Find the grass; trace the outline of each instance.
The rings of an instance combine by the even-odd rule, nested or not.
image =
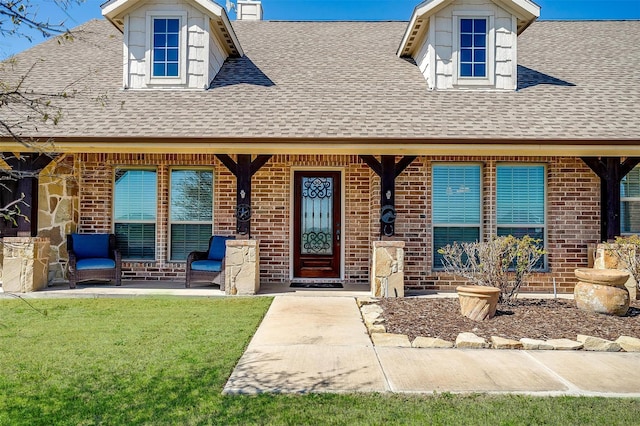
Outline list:
[[[537,398],[520,396],[456,395],[444,394],[428,396],[373,394],[354,394],[223,396],[220,391],[271,302],[269,298],[205,299],[153,298],[31,300],[35,308],[46,311],[45,316],[19,300],[0,300],[0,425],[22,425],[243,424],[586,424],[637,424],[640,400],[595,398]]]

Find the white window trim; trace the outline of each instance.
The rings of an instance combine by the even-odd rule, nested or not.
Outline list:
[[[479,241],[483,241],[484,235],[483,236],[484,205],[483,201],[484,193],[484,167],[483,163],[471,162],[435,162],[431,164],[430,178],[431,194],[431,199],[429,202],[431,209],[431,234],[432,238],[431,245],[431,250],[435,251],[435,239],[434,237],[436,228],[449,228],[453,227],[468,228],[479,228]],[[441,224],[434,222],[434,214],[433,189],[434,181],[433,174],[434,166],[479,166],[480,171],[479,204],[479,221],[477,225],[473,224],[459,224],[453,223]],[[434,271],[444,271],[444,267],[439,265],[432,264],[431,269]],[[433,264],[434,253],[432,253],[431,261]]]
[[[490,11],[453,11],[452,34],[452,45],[453,85],[462,87],[467,86],[495,86],[495,31],[494,14]],[[487,76],[483,78],[481,77],[462,77],[459,75],[460,49],[460,20],[464,18],[481,19],[487,19],[487,48],[486,52],[487,72]]]
[[[112,201],[111,206],[112,232],[115,236],[116,227],[116,223],[136,223],[149,224],[153,223],[155,226],[154,249],[154,259],[126,258],[121,259],[125,262],[130,262],[135,263],[139,262],[146,263],[152,263],[157,262],[159,250],[158,241],[158,210],[157,206],[159,193],[158,170],[157,168],[149,167],[140,167],[124,165],[113,166],[112,175]],[[136,171],[134,170],[153,171],[156,175],[156,213],[155,220],[138,220],[116,221],[115,215],[116,174],[117,170]]]
[[[172,245],[171,238],[172,235],[171,228],[173,224],[211,224],[211,234],[212,236],[214,231],[215,199],[215,172],[213,168],[203,167],[195,167],[177,166],[169,168],[168,203],[168,212],[167,216],[168,226],[168,234],[167,238],[168,242],[167,253],[167,261],[171,263],[185,263],[187,260],[173,260],[171,249]],[[212,174],[212,212],[211,221],[173,221],[171,218],[171,208],[172,204],[171,201],[172,189],[171,180],[173,171],[180,171],[178,170],[197,171],[210,171]]]
[[[640,197],[625,197],[621,196],[620,199],[620,209],[622,209],[622,203],[625,202],[640,202]],[[626,236],[637,235],[637,233],[631,232],[623,232],[622,229],[622,222],[621,225],[621,235]],[[620,184],[620,190],[619,188],[620,192],[622,188],[622,181]],[[636,166],[635,168],[639,168],[640,166]]]
[[[543,235],[544,241],[543,248],[547,253],[543,257],[543,268],[539,270],[534,269],[534,272],[544,272],[549,270],[548,257],[548,183],[549,178],[548,173],[548,165],[544,163],[519,163],[501,162],[496,164],[495,173],[495,192],[496,196],[495,201],[495,213],[496,235],[499,228],[543,228]],[[500,166],[519,167],[531,167],[542,166],[544,171],[544,207],[543,216],[544,224],[525,224],[521,223],[513,224],[498,224],[498,202],[497,198],[498,190],[498,182],[497,171]]]
[[[148,11],[146,14],[146,48],[145,53],[146,75],[146,83],[149,85],[185,85],[187,81],[187,13],[176,11]],[[179,53],[179,73],[178,77],[153,77],[153,67],[152,53],[153,47],[153,22],[154,18],[171,19],[178,19],[180,28]]]

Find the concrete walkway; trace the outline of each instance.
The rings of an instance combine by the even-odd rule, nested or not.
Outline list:
[[[611,396],[640,397],[640,353],[606,353],[579,351],[550,351],[429,349],[382,347],[373,347],[353,297],[323,297],[284,295],[276,297],[253,339],[232,374],[224,389],[226,394],[246,394],[267,392],[288,393],[332,392],[377,392],[422,393],[444,392],[461,393],[512,393],[537,395]]]

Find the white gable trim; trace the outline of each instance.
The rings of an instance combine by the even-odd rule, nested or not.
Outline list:
[[[398,57],[413,55],[413,51],[420,41],[415,39],[416,31],[417,33],[416,24],[420,21],[424,21],[453,2],[455,0],[426,0],[418,5],[414,10],[411,18],[397,52]],[[525,22],[520,33],[540,16],[540,7],[530,0],[490,0],[499,6],[514,13],[518,19]]]
[[[205,11],[205,12],[212,20],[221,21],[229,36],[231,46],[228,47],[230,52],[237,51],[239,56],[243,56],[244,54],[241,46],[229,19],[226,11],[224,8],[210,0],[183,0],[186,2],[195,4]],[[124,16],[127,11],[143,1],[141,0],[109,0],[101,5],[102,15],[107,19],[122,32],[124,31]]]

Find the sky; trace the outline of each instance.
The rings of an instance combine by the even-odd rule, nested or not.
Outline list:
[[[408,21],[415,7],[422,0],[262,0],[265,20],[323,20]],[[624,19],[640,19],[640,0],[534,0],[541,8],[540,20]],[[74,4],[66,9],[59,8],[53,0],[30,0],[37,10],[37,17],[53,23],[62,23],[69,29],[95,18],[101,19],[100,4],[107,0],[84,0],[79,4]],[[0,36],[0,59],[6,58],[45,40],[41,35],[34,35],[31,42],[24,38],[8,37]],[[231,20],[236,19],[233,11],[229,13]],[[221,4],[225,5],[225,0],[216,0]]]

